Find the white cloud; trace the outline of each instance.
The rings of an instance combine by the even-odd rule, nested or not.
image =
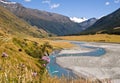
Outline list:
[[[23,0],[26,2],[31,2],[31,0]]]
[[[1,0],[0,1],[1,2],[5,4],[16,4],[16,2],[9,2]]]
[[[110,2],[106,2],[105,5],[110,5]]]
[[[51,0],[43,0],[42,3],[45,4],[49,4],[47,5],[51,8],[50,9],[58,8],[60,5],[59,3],[52,3]]]
[[[114,0],[114,3],[120,3],[120,0]]]
[[[86,18],[82,17],[83,18],[74,17],[70,17],[70,20],[77,23],[80,23],[87,20]]]
[[[43,0],[42,3],[45,4],[50,4],[52,2],[49,0]]]
[[[61,5],[59,4],[54,4],[50,5],[51,10],[52,9],[57,8]]]

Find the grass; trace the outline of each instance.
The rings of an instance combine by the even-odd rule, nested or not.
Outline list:
[[[5,36],[0,36],[0,56],[0,83],[8,83],[6,82],[13,83],[32,83],[30,82],[37,83],[46,83],[45,80],[47,81],[49,77],[51,80],[52,81],[48,83],[53,83],[53,79],[55,80],[56,79],[56,81],[60,79],[55,78],[52,78],[49,76],[45,76],[48,74],[44,74],[46,69],[47,68],[43,67],[42,61],[40,59],[43,55],[43,49],[42,51],[44,45],[53,45],[54,48],[52,49],[47,48],[45,49],[49,51],[49,53],[52,52],[53,49],[60,49],[66,47],[71,47],[71,44],[63,42],[62,43],[60,42],[56,42],[51,40],[45,39],[35,38],[31,37],[27,38],[18,38],[14,36],[9,36],[3,35]],[[9,57],[2,57],[2,53],[4,52],[9,55],[7,56]],[[37,72],[37,76],[35,78],[32,74],[34,71]],[[62,45],[64,44],[68,44],[70,46],[66,46]],[[30,53],[31,51],[31,54],[27,52],[26,51],[27,48]],[[50,42],[46,44],[45,42]],[[44,78],[44,82],[43,80]],[[36,56],[37,55],[39,56]]]
[[[74,36],[66,36],[60,37],[56,37],[57,39],[70,40],[81,41],[94,42],[103,42],[116,43],[120,43],[120,35],[115,35],[101,34],[98,34],[94,35],[88,35]]]
[[[0,40],[1,44],[0,45],[0,56],[1,54],[0,59],[0,83],[21,83],[21,82],[23,83],[30,82],[34,81],[39,81],[39,78],[35,77],[37,78],[34,80],[34,76],[33,78],[32,74],[34,71],[39,72],[40,72],[41,63],[40,65],[38,62],[38,60],[29,56],[24,52],[20,52],[18,51],[19,47],[16,46],[12,41],[12,39],[10,39],[6,42],[5,40],[9,38],[4,37],[4,40],[3,38],[1,39]],[[1,57],[3,52],[7,53],[8,55],[8,57]],[[40,76],[40,74],[37,75]]]
[[[29,40],[38,42],[39,44],[43,44],[45,42],[49,42],[51,46],[52,44],[53,48],[54,49],[59,49],[66,48],[70,48],[74,47],[74,45],[68,42],[62,41],[56,41],[52,40],[49,38],[35,38],[31,37],[33,38],[28,37],[28,38],[25,39],[29,39]]]

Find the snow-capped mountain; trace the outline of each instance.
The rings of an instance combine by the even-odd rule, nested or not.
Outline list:
[[[111,34],[115,34],[120,35],[120,27],[119,29],[120,25],[120,8],[110,14],[103,17],[99,19],[91,26],[84,31],[79,34],[88,34],[93,33],[91,34],[102,33],[106,34],[104,33]]]
[[[0,0],[0,5],[8,9],[9,10],[14,14],[20,18],[24,20],[33,26],[36,26],[41,29],[41,28],[48,32],[58,35],[66,35],[79,33],[84,30],[91,26],[94,22],[93,21],[91,25],[91,20],[89,23],[89,19],[87,22],[87,19],[82,17],[83,18],[78,18],[76,17],[70,18],[66,16],[54,13],[43,11],[35,9],[27,8],[22,5],[22,4],[14,2],[10,2],[9,0]]]
[[[87,20],[85,17],[80,18],[78,17],[70,17],[70,20],[77,23],[80,23]]]
[[[83,30],[84,30],[93,25],[98,19],[94,18],[91,18],[87,20],[80,23],[79,23]]]
[[[82,29],[79,24],[74,22],[69,19],[69,17],[55,13],[47,12],[48,11],[43,11],[35,9],[27,8],[21,4],[20,3],[12,4],[5,4],[6,2],[10,2],[5,0],[4,1],[2,0],[2,2],[0,2],[0,5],[6,8],[14,14],[20,18],[24,20],[33,26],[36,26],[41,29],[41,28],[50,33],[52,33],[58,35],[63,35],[74,34],[78,33],[82,31]]]

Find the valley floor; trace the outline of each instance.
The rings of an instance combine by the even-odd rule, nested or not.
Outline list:
[[[103,55],[98,57],[90,56],[73,56],[61,57],[57,57],[57,60],[56,60],[58,64],[65,68],[69,68],[70,69],[74,71],[72,72],[74,72],[81,77],[81,76],[83,77],[92,78],[105,79],[109,79],[113,82],[111,83],[119,83],[120,79],[120,53],[119,48],[120,50],[120,44],[104,43],[85,43],[86,46],[90,46],[104,48],[106,50],[106,54]],[[81,52],[90,51],[92,50],[88,49],[83,49],[79,48],[79,53],[81,49]],[[71,51],[72,50],[72,51],[77,52],[72,49],[71,50],[66,50],[61,52],[62,53],[70,53]]]
[[[107,42],[116,43],[120,43],[120,35],[116,35],[102,34],[97,34],[93,35],[82,35],[78,36],[80,35],[76,36],[65,36],[53,38],[55,39],[58,38],[56,39],[70,40],[77,41],[81,41],[94,42]]]

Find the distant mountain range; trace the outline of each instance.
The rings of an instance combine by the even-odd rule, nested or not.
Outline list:
[[[99,19],[93,18],[87,20],[85,19],[80,19],[78,20],[82,20],[81,23],[72,22],[74,21],[79,19],[75,19],[74,20],[66,16],[60,15],[61,14],[52,13],[35,9],[33,9],[27,8],[18,3],[14,2],[11,2],[7,0],[0,0],[0,5],[4,7],[5,8],[6,8],[11,12],[19,18],[16,18],[20,20],[23,19],[25,23],[29,23],[26,25],[31,24],[28,26],[32,27],[33,26],[37,28],[38,28],[37,31],[40,30],[40,31],[43,30],[43,31],[48,33],[51,34],[51,33],[57,35],[63,35],[80,34],[93,34],[100,33],[98,34],[102,33],[115,34],[120,34],[120,9],[119,9],[112,13]],[[20,28],[24,29],[23,27]],[[8,15],[9,17],[9,14]]]
[[[80,25],[82,25],[83,24],[76,23],[72,21],[71,21],[69,17],[54,13],[52,13],[44,11],[39,11],[41,10],[27,8],[18,3],[7,1],[9,0],[1,0],[0,3],[0,5],[4,6],[6,8],[12,12],[17,16],[20,18],[24,19],[27,22],[31,25],[33,26],[37,26],[38,28],[43,29],[49,33],[52,33],[58,35],[66,35],[79,33],[85,29],[86,27],[86,26],[88,27],[89,25],[86,25],[85,27],[85,23],[84,23],[84,27]],[[89,24],[88,22],[87,24]]]
[[[56,34],[59,35],[65,35],[75,33],[81,32],[82,30],[78,23],[73,22],[69,19],[70,18],[62,15],[57,14],[44,11],[42,11],[35,9],[26,8],[20,4],[19,3],[13,4],[8,4],[1,2],[1,6],[2,5],[12,12],[17,16],[20,18],[24,19],[26,21],[33,26],[38,26],[36,27],[41,28],[50,33]],[[6,2],[7,2],[7,0],[3,1]]]
[[[112,13],[108,15],[103,17],[97,21],[95,22],[96,23],[91,26],[87,28],[87,29],[80,33],[81,34],[93,34],[100,33],[98,34],[102,33],[115,34],[116,34],[120,35],[120,7],[119,9]]]

